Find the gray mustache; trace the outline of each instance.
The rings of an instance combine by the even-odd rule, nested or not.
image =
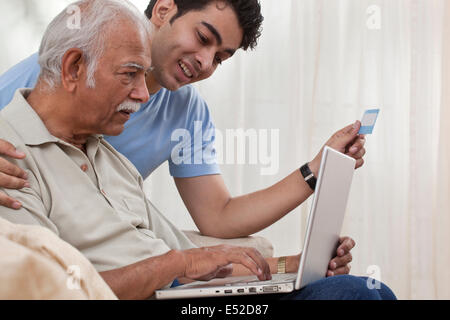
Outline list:
[[[117,109],[117,112],[124,111],[128,111],[137,112],[140,110],[141,106],[141,104],[133,101],[130,101],[128,100],[119,105]]]

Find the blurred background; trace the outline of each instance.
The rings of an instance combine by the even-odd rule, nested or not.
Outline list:
[[[271,175],[261,175],[262,164],[251,164],[247,159],[245,164],[225,164],[221,166],[223,176],[234,197],[271,186],[313,158],[322,146],[334,132],[360,119],[365,109],[377,107],[381,112],[373,135],[367,137],[365,164],[355,175],[342,234],[352,236],[358,244],[353,251],[352,275],[371,275],[388,284],[401,299],[450,299],[450,274],[447,270],[450,263],[450,142],[450,63],[450,2],[443,0],[261,0],[265,18],[263,35],[256,50],[252,52],[241,52],[221,66],[212,78],[196,86],[209,105],[216,127],[224,134],[228,129],[279,130],[278,171]],[[37,51],[46,25],[72,1],[62,0],[0,0],[0,43],[0,74]],[[164,214],[182,229],[197,229],[181,200],[165,163],[145,183],[148,196]],[[301,250],[311,199],[274,225],[258,234],[274,243],[276,256],[296,254]],[[143,12],[149,0],[132,0]]]

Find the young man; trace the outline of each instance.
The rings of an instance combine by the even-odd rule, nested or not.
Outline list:
[[[105,139],[133,163],[145,179],[163,162],[169,161],[170,171],[185,205],[202,234],[215,237],[232,238],[250,235],[273,224],[306,200],[313,192],[298,169],[277,184],[263,190],[239,197],[231,197],[214,159],[203,159],[203,164],[175,164],[170,154],[177,143],[170,140],[175,129],[187,129],[193,137],[195,129],[194,121],[202,120],[202,129],[205,133],[214,128],[207,105],[190,84],[210,77],[221,63],[233,56],[234,52],[240,48],[245,50],[256,46],[262,21],[260,6],[257,0],[152,0],[145,13],[155,28],[152,46],[153,71],[147,76],[146,83],[151,96],[150,101],[144,104],[139,112],[132,115],[122,135]],[[18,87],[33,87],[40,72],[36,54],[9,70],[0,79],[0,92],[1,106],[7,104]],[[335,133],[326,144],[355,158],[359,169],[363,164],[365,138],[357,134],[361,123],[357,122]],[[21,188],[28,185],[25,172],[5,159],[0,157],[0,186],[7,188]],[[343,238],[337,252],[337,257],[331,261],[329,275],[349,273],[350,250],[356,245],[351,238]],[[25,157],[5,141],[0,141],[0,154],[15,158]],[[21,207],[21,203],[0,192],[0,204],[17,209]],[[214,140],[206,136],[201,150],[196,149],[191,158],[207,149],[213,148]],[[311,171],[317,176],[321,157],[321,151],[309,164]]]
[[[142,178],[133,165],[105,141],[102,135],[120,135],[131,115],[137,111],[149,98],[145,74],[151,70],[151,53],[149,26],[143,16],[126,5],[124,0],[87,0],[78,2],[85,26],[78,31],[68,30],[66,26],[68,15],[64,10],[50,24],[42,40],[39,57],[42,70],[35,88],[16,90],[13,101],[0,112],[0,138],[9,140],[27,155],[23,160],[12,159],[16,165],[23,166],[29,174],[29,186],[20,190],[1,190],[22,201],[23,205],[18,211],[0,206],[0,216],[15,223],[44,226],[81,251],[92,263],[119,298],[145,299],[151,296],[155,289],[170,285],[174,279],[191,280],[205,280],[230,274],[239,275],[253,273],[261,280],[271,279],[273,257],[266,260],[254,249],[226,246],[195,248],[185,235],[156,211],[151,209],[144,193]],[[283,298],[292,299],[321,298],[373,299],[393,298],[393,294],[384,286],[378,290],[368,289],[365,279],[349,276],[328,278]],[[297,269],[298,258],[288,267]]]

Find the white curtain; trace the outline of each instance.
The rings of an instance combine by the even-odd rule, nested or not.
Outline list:
[[[273,156],[277,156],[279,170],[273,175],[261,175],[261,169],[267,166],[259,159],[258,164],[234,164],[222,164],[222,173],[231,193],[235,196],[255,191],[272,185],[312,158],[332,133],[360,118],[367,107],[380,107],[381,113],[373,135],[368,137],[366,163],[355,175],[343,232],[357,240],[357,246],[353,251],[352,275],[372,275],[387,283],[401,299],[450,299],[450,247],[450,167],[450,126],[450,2],[444,0],[261,0],[265,19],[263,35],[256,52],[242,53],[226,62],[212,78],[198,85],[200,92],[208,102],[217,127],[223,134],[228,129],[249,129],[259,133],[268,129],[267,146],[271,147],[270,130],[279,130],[279,153],[275,148]],[[71,1],[0,0],[1,30],[0,39],[4,45],[0,57],[0,73],[36,50],[48,21]],[[191,229],[195,227],[184,206],[164,164],[146,183],[148,194],[158,207],[182,229]],[[296,254],[301,248],[310,200],[277,223],[260,233],[274,243],[276,255]],[[141,9],[145,8],[146,0],[135,0]]]
[[[436,298],[450,299],[450,275],[445,269],[450,263],[449,237],[450,225],[450,147],[449,139],[450,137],[450,44],[448,40],[450,37],[450,3],[445,1],[444,19],[445,23],[442,41],[444,46],[442,53],[443,60],[442,77],[442,100],[440,104],[440,120],[437,158],[436,173],[433,175],[434,179],[434,186],[432,195],[433,199],[433,212],[434,220],[433,224],[434,230],[431,231],[433,235],[433,243],[432,245],[434,254],[433,267],[433,282],[436,286],[435,291]],[[433,137],[431,141],[436,140]]]
[[[401,299],[450,299],[450,276],[447,270],[450,262],[449,141],[450,66],[450,33],[449,16],[444,21],[444,13],[449,14],[449,2],[444,0],[262,0],[265,19],[263,35],[256,52],[242,53],[228,62],[209,80],[197,86],[209,104],[218,129],[224,132],[228,129],[279,129],[279,170],[276,175],[266,176],[260,174],[261,165],[222,165],[223,175],[233,195],[239,195],[267,187],[283,178],[306,161],[311,159],[332,133],[361,117],[366,108],[379,107],[381,112],[373,135],[367,137],[366,165],[355,174],[343,232],[356,240],[357,246],[353,251],[352,274],[378,277],[388,284]],[[301,248],[311,200],[270,228],[259,233],[274,242],[277,255],[294,254]],[[175,201],[176,192],[163,167],[148,183],[151,198],[184,228],[193,227],[192,221],[182,214],[185,210],[181,201]]]

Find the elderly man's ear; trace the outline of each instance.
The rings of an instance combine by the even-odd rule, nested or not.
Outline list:
[[[74,92],[80,83],[83,74],[86,75],[86,63],[85,59],[81,50],[76,48],[72,48],[65,53],[62,60],[62,65],[61,76],[62,84],[63,88],[70,92]]]

